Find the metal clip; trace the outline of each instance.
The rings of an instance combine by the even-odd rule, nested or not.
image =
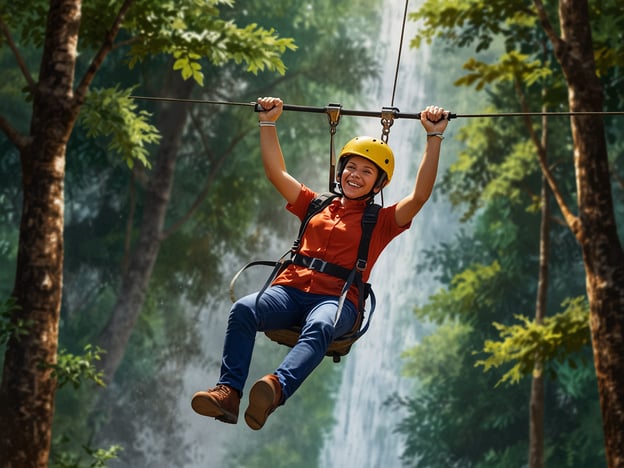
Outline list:
[[[381,138],[383,142],[387,143],[389,134],[390,132],[390,128],[393,124],[396,117],[398,119],[399,109],[395,107],[383,107],[381,112],[382,134]]]

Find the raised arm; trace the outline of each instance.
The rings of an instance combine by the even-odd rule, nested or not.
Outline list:
[[[407,196],[398,202],[395,214],[397,225],[402,226],[408,224],[419,211],[431,195],[437,174],[441,143],[442,139],[434,135],[432,136],[427,136],[425,151],[419,167],[413,191]],[[447,117],[448,113],[442,108],[435,106],[430,106],[421,112],[421,123],[428,134],[443,133],[448,123]]]
[[[299,195],[301,188],[301,184],[287,172],[283,155],[277,134],[276,126],[267,123],[276,123],[283,110],[283,103],[281,99],[272,97],[264,97],[256,100],[265,111],[259,112],[260,130],[260,143],[262,160],[266,175],[268,179],[285,199],[288,203],[294,203]]]

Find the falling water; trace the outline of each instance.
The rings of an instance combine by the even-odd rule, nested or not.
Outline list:
[[[411,382],[401,376],[401,352],[416,343],[425,330],[416,322],[411,311],[416,303],[422,303],[433,290],[433,285],[425,275],[416,276],[415,267],[418,253],[442,224],[432,199],[414,219],[411,229],[394,240],[382,255],[372,272],[371,281],[379,299],[371,328],[344,361],[345,367],[334,416],[337,422],[325,442],[320,461],[321,467],[399,467],[403,446],[400,434],[395,433],[396,425],[405,416],[383,404],[393,393],[405,394],[409,391]],[[396,167],[392,183],[385,191],[385,205],[393,203],[411,191],[425,141],[422,125],[416,120],[402,121],[399,117],[391,128],[389,143],[395,153]],[[425,73],[429,70],[427,49],[414,50],[407,47],[413,35],[414,23],[407,22],[394,105],[404,112],[419,112],[424,106]],[[369,92],[372,102],[389,105],[399,49],[404,7],[404,0],[384,1],[384,13],[379,54],[379,62],[385,64],[383,80]],[[380,122],[370,121],[359,130],[364,134],[379,135],[381,128]],[[411,11],[416,7],[410,3]]]

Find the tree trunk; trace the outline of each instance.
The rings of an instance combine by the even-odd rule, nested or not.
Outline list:
[[[57,362],[58,330],[62,291],[65,157],[66,146],[78,112],[73,105],[73,84],[81,5],[80,0],[58,0],[50,2],[47,27],[52,33],[46,35],[38,82],[34,95],[31,134],[24,146],[20,147],[22,170],[23,201],[15,282],[13,293],[19,307],[12,312],[11,321],[15,326],[20,319],[27,324],[27,334],[10,336],[6,349],[0,394],[0,465],[7,468],[48,467],[56,383],[49,365]]]
[[[529,437],[529,468],[544,468],[544,401],[545,387],[542,362],[536,362],[531,383]],[[538,280],[535,321],[541,325],[546,314],[549,267],[549,251],[550,215],[548,193],[548,185],[545,177],[543,177],[541,194],[542,206],[541,214],[540,237],[539,276]],[[546,123],[544,122],[543,136],[545,134]],[[546,147],[545,137],[541,143]]]
[[[575,116],[571,118],[580,225],[575,234],[581,246],[586,274],[586,286],[590,307],[590,324],[603,423],[607,463],[610,468],[624,467],[624,368],[624,255],[617,231],[610,182],[604,125],[601,117]],[[587,0],[560,0],[559,7],[562,41],[555,45],[555,52],[568,82],[570,111],[603,111],[603,92],[601,83],[596,74]]]
[[[175,167],[190,104],[182,103],[164,103],[161,111],[158,126],[162,136],[162,142],[159,148],[157,159],[146,190],[146,199],[140,232],[135,248],[131,253],[127,268],[123,272],[119,295],[109,320],[99,337],[98,345],[106,351],[99,365],[103,371],[105,383],[111,382],[118,367],[121,362],[130,337],[143,306],[149,281],[161,246],[163,229],[173,183]],[[184,98],[189,97],[194,84],[192,80],[183,81],[177,73],[171,77],[172,83],[169,89],[164,90],[164,94]]]

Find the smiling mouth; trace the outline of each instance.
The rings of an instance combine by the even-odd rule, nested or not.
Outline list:
[[[352,181],[347,181],[347,185],[354,188],[362,188],[362,185],[356,183]]]

